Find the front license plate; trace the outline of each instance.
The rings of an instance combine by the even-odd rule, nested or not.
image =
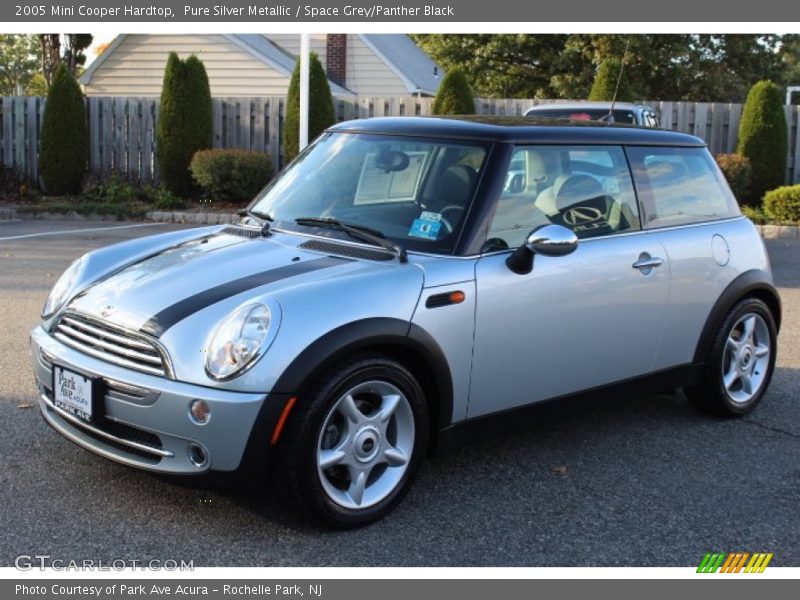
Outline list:
[[[92,379],[58,366],[54,366],[53,373],[53,400],[55,406],[87,422],[91,422],[93,415],[93,390]]]

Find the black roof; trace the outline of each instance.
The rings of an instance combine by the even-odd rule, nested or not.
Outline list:
[[[611,124],[595,121],[573,121],[557,119],[538,119],[533,117],[468,116],[458,117],[389,117],[353,120],[334,125],[329,130],[379,134],[421,136],[507,142],[572,144],[578,145],[595,144],[616,144],[662,146],[681,146],[702,147],[707,144],[699,138],[686,134],[670,131],[624,124]]]

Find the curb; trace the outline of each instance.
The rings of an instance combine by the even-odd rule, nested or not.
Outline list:
[[[145,214],[146,219],[156,222],[169,223],[196,224],[200,225],[205,224],[230,224],[238,221],[239,217],[236,213],[218,212],[199,212],[167,211],[150,211]]]
[[[145,214],[145,220],[162,223],[195,224],[199,225],[210,224],[227,224],[237,222],[239,217],[236,213],[220,212],[195,212],[173,211],[150,211]],[[37,219],[96,221],[119,221],[115,215],[85,215],[74,212],[68,213],[32,212],[6,207],[0,207],[0,220],[39,220]]]
[[[770,225],[756,225],[756,227],[764,239],[800,239],[800,226]]]

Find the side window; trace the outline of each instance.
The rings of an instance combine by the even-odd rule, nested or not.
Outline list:
[[[516,148],[509,163],[502,195],[498,200],[493,218],[487,236],[486,250],[514,248],[522,244],[531,230],[541,225],[555,223],[572,229],[579,238],[597,237],[640,228],[637,205],[627,162],[622,148],[614,146],[552,146],[520,146]]]
[[[722,174],[705,148],[686,148],[672,147],[657,148],[629,147],[628,151],[641,203],[642,221],[646,229],[703,222],[735,216],[739,214],[738,206]]]

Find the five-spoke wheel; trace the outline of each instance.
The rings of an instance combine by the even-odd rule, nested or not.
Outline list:
[[[398,361],[379,355],[365,355],[342,362],[320,378],[312,388],[304,392],[284,431],[277,465],[275,484],[288,493],[293,506],[303,508],[328,524],[343,528],[363,525],[385,516],[402,498],[417,472],[428,441],[428,408],[422,388],[412,373]]]
[[[329,412],[319,436],[317,456],[317,467],[323,488],[331,500],[346,508],[358,509],[374,505],[388,496],[402,478],[408,466],[409,458],[414,448],[415,428],[413,412],[407,398],[399,388],[388,382],[375,380],[361,383],[346,391]]]
[[[704,379],[699,385],[685,389],[687,395],[694,405],[705,411],[725,416],[741,416],[751,411],[762,398],[773,372],[777,331],[773,316],[768,306],[757,298],[746,298],[737,304],[728,314],[718,329],[706,361]]]

